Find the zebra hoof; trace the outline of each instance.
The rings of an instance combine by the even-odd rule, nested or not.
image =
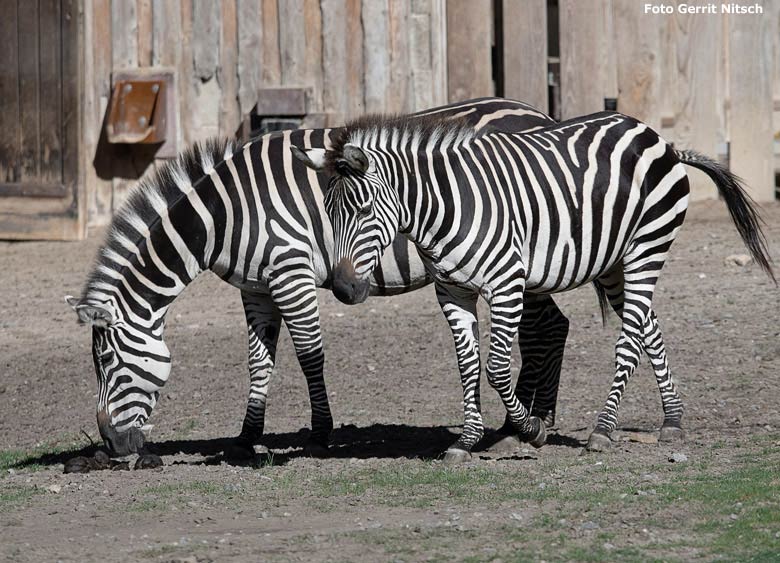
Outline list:
[[[545,422],[541,419],[537,417],[531,417],[532,421],[537,422],[539,429],[536,435],[533,439],[529,440],[530,445],[536,448],[541,448],[546,442],[546,426]]]
[[[602,452],[607,451],[611,448],[612,442],[608,435],[593,431],[590,435],[584,450],[591,452]]]
[[[685,437],[685,432],[680,426],[676,425],[665,425],[661,427],[659,435],[659,442],[680,442],[684,441]]]
[[[522,442],[526,442],[535,448],[541,448],[546,442],[546,427],[544,422],[539,417],[531,416],[530,419],[532,430],[526,433],[524,432],[519,433],[518,437]]]
[[[451,447],[446,452],[443,461],[444,464],[450,466],[454,465],[458,465],[470,461],[472,457],[470,452],[459,448]]]

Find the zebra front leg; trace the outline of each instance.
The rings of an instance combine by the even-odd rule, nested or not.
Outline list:
[[[684,439],[684,432],[681,426],[681,420],[683,413],[683,404],[677,392],[669,367],[663,338],[655,312],[651,310],[643,331],[643,341],[644,349],[651,362],[656,378],[661,397],[664,413],[664,420],[660,430],[659,441],[675,441]]]
[[[298,361],[305,376],[312,410],[311,419],[311,434],[306,447],[307,451],[313,455],[321,455],[326,453],[333,424],[323,373],[324,367],[324,354],[321,334],[316,285],[310,271],[305,272],[287,272],[276,277],[270,284],[271,294],[291,337]]]
[[[516,431],[520,440],[528,442],[535,447],[541,447],[546,442],[546,431],[544,422],[538,417],[531,415],[512,389],[511,382],[511,348],[521,322],[523,310],[523,285],[505,290],[490,297],[491,326],[490,345],[487,367],[487,380],[499,395],[507,411],[507,417]]]
[[[278,338],[281,325],[281,316],[269,295],[255,294],[242,291],[241,294],[247,322],[248,336],[248,364],[250,379],[250,387],[246,413],[241,432],[237,440],[240,444],[252,447],[260,448],[264,427],[264,420],[269,382],[273,371]]]
[[[483,437],[484,429],[481,415],[479,382],[481,366],[479,351],[479,332],[477,310],[478,293],[436,282],[436,293],[439,304],[452,332],[462,385],[464,410],[464,427],[461,435],[457,441],[447,449],[444,460],[447,464],[461,463],[470,459],[473,446]]]

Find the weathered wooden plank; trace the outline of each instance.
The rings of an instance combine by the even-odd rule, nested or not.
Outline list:
[[[526,102],[544,111],[548,110],[547,61],[547,11],[546,0],[526,0],[522,2],[503,1],[503,72],[504,96]]]
[[[363,66],[363,40],[361,18],[362,11],[361,0],[346,0],[346,30],[345,42],[346,56],[347,80],[346,89],[348,105],[347,116],[355,116],[364,112],[364,86],[363,73],[359,71]],[[358,68],[358,72],[353,71]]]
[[[323,107],[322,94],[323,73],[322,62],[322,18],[320,9],[319,0],[304,0],[304,27],[305,49],[305,85],[311,87],[308,103],[308,112],[321,112]]]
[[[240,112],[242,116],[246,116],[257,101],[257,92],[262,83],[261,61],[263,60],[262,47],[263,36],[261,0],[238,0],[237,6],[238,14],[238,55],[239,97]]]
[[[365,108],[367,112],[385,112],[387,94],[390,87],[390,74],[389,23],[389,14],[387,0],[363,0],[363,29],[364,39],[363,50],[365,85]]]
[[[431,69],[432,91],[432,105],[437,106],[447,104],[447,33],[446,0],[430,0],[431,4]]]
[[[221,24],[219,80],[222,94],[219,109],[219,127],[220,135],[227,136],[232,136],[236,133],[241,121],[240,109],[238,101],[238,77],[237,73],[238,61],[238,49],[237,8],[235,0],[224,0],[221,4]]]
[[[470,98],[493,95],[494,91],[492,72],[491,44],[493,11],[491,0],[450,0],[447,4],[448,95],[451,102]]]
[[[138,67],[138,39],[137,4],[131,0],[111,2],[112,20],[112,57],[114,70]]]
[[[18,9],[19,81],[20,113],[19,117],[21,126],[20,145],[21,182],[38,180],[39,170],[40,139],[39,134],[39,110],[40,106],[39,95],[40,90],[39,73],[39,17],[38,4],[34,2],[21,2]]]
[[[410,67],[412,72],[413,106],[414,111],[421,110],[432,106],[432,87],[431,50],[431,29],[430,14],[421,12],[411,14],[410,39]]]
[[[409,65],[409,50],[408,31],[410,11],[408,2],[404,0],[389,0],[388,9],[389,63],[389,84],[385,91],[385,111],[393,113],[402,113],[410,111],[412,95],[411,82],[408,71]]]
[[[674,89],[666,94],[674,101],[672,137],[675,146],[682,149],[691,148],[713,156],[717,156],[718,130],[720,123],[718,116],[722,114],[723,108],[718,106],[718,83],[725,81],[725,77],[719,74],[719,57],[721,38],[721,27],[719,19],[702,17],[694,14],[675,14],[674,35],[670,38],[675,47],[674,67],[669,70],[674,73]],[[717,198],[716,188],[706,175],[696,170],[689,170],[692,199],[708,199]]]
[[[34,198],[23,196],[21,197],[3,197],[0,207],[0,238],[14,240],[77,240],[83,238],[85,234],[85,230],[73,207],[76,202],[68,198]]]
[[[19,151],[20,125],[19,74],[17,23],[17,2],[10,0],[2,0],[3,16],[0,20],[0,37],[7,37],[7,42],[0,51],[0,69],[2,69],[2,80],[0,80],[0,182],[17,182],[20,178],[20,158]]]
[[[195,73],[195,77],[204,82],[208,81],[216,74],[220,53],[220,5],[218,0],[197,0],[193,5],[192,20],[193,30],[192,41]]]
[[[604,97],[617,97],[616,65],[614,61],[613,29],[611,24],[612,0],[594,0],[587,2],[572,0],[560,0],[559,5],[560,66],[561,70],[561,111],[563,119],[604,110]]]
[[[772,43],[770,18],[760,15],[742,15],[729,18],[730,28],[729,44],[731,61],[729,78],[731,117],[730,169],[745,180],[750,195],[757,201],[770,201],[774,199],[774,187],[772,119]]]
[[[86,190],[88,226],[101,226],[109,223],[111,215],[112,182],[99,176],[96,169],[95,161],[105,157],[98,150],[102,127],[110,93],[111,55],[111,15],[110,0],[84,0],[84,44],[93,47],[84,50],[83,61],[83,73],[84,77],[83,104],[82,154],[80,159],[84,183]]]
[[[180,57],[177,63],[177,87],[179,95],[180,114],[180,124],[183,146],[190,145],[194,140],[193,128],[194,129],[192,114],[186,109],[192,108],[195,97],[195,84],[192,41],[193,33],[193,0],[179,0],[181,26],[180,37]]]
[[[263,0],[262,7],[263,34],[262,39],[262,82],[264,86],[272,86],[281,84],[281,67],[279,37],[279,17],[277,0]]]
[[[62,136],[63,130],[62,97],[62,54],[61,50],[62,40],[60,0],[40,0],[39,26],[41,37],[47,39],[40,42],[39,98],[40,102],[39,129],[40,141],[38,158],[40,170],[38,179],[43,183],[62,183]]]
[[[289,86],[300,86],[304,84],[305,76],[305,37],[302,31],[304,27],[304,5],[303,0],[283,0],[278,4],[279,16],[279,37],[282,84]]]
[[[661,29],[666,15],[645,14],[642,4],[629,0],[613,0],[613,12],[615,35],[615,45],[617,53],[618,107],[620,112],[640,119],[658,131],[661,124],[661,104],[664,97],[661,93],[660,75],[661,71]]]
[[[151,66],[153,57],[153,42],[154,38],[153,29],[153,11],[152,0],[137,0],[138,44],[138,65],[142,67]]]
[[[112,19],[112,49],[113,71],[138,68],[138,36],[137,3],[131,0],[111,1]],[[133,184],[129,178],[134,168],[129,155],[114,153],[111,164],[112,178],[112,212],[116,212],[124,201]]]
[[[344,0],[322,0],[321,4],[322,10],[323,60],[323,67],[328,71],[324,73],[323,84],[324,111],[346,114],[347,108],[346,84],[348,69],[346,62],[347,58],[345,37],[346,31],[346,6]]]

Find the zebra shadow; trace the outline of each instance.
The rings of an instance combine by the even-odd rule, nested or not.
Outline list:
[[[164,440],[146,443],[146,451],[161,456],[168,465],[186,464],[191,465],[283,465],[295,459],[310,457],[345,459],[370,459],[374,458],[434,460],[440,458],[442,454],[459,436],[460,426],[420,426],[389,424],[374,424],[361,427],[347,423],[333,430],[328,450],[312,452],[306,446],[310,430],[304,429],[292,432],[266,433],[262,442],[271,452],[264,456],[257,456],[250,449],[240,446],[235,438],[187,439]],[[47,453],[22,459],[10,466],[14,469],[21,469],[62,465],[70,459],[78,456],[91,457],[101,448],[96,443],[88,446],[55,453]],[[553,433],[548,436],[548,445],[581,448],[583,443],[572,437]],[[474,449],[475,454],[485,451],[499,438],[493,431],[487,430],[486,436]]]

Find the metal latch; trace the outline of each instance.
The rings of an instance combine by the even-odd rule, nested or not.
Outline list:
[[[166,84],[164,80],[153,79],[141,80],[117,80],[114,85],[106,128],[107,138],[110,143],[140,144],[150,144],[161,143],[165,141],[167,113],[166,94]]]

